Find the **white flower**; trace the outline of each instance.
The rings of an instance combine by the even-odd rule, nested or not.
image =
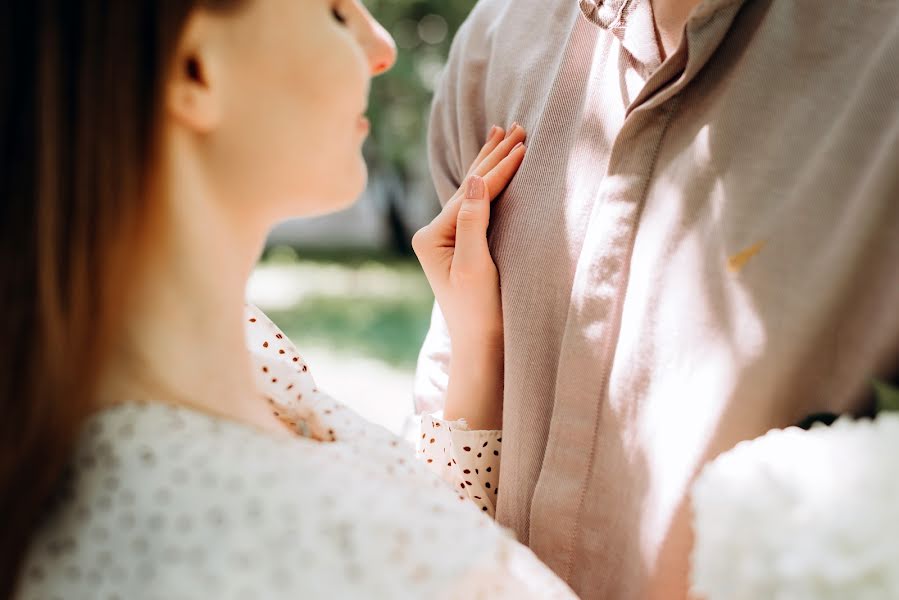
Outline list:
[[[693,593],[707,600],[829,600],[899,599],[899,414],[882,414],[875,420],[840,419],[830,427],[813,427],[809,432],[796,428],[774,430],[753,441],[743,442],[716,459],[703,470],[693,489],[695,544],[692,559]]]

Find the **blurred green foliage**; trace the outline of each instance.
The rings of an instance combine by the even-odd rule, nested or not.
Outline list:
[[[884,412],[891,411],[895,412],[899,411],[899,387],[888,382],[876,379],[871,382],[875,390],[876,402],[876,407],[879,412]]]
[[[262,264],[263,268],[284,269],[284,277],[302,277],[308,291],[294,305],[277,308],[262,307],[273,321],[301,348],[315,346],[351,356],[365,356],[405,370],[414,368],[420,346],[429,326],[433,295],[417,261],[413,258],[384,255],[364,255],[335,253],[305,254],[299,259],[273,251]]]
[[[444,67],[453,36],[474,5],[476,0],[366,0],[366,6],[395,39],[398,50],[397,62],[392,70],[373,81],[368,112],[373,130],[364,150],[370,165],[375,169],[388,169],[398,173],[402,179],[407,179],[426,155],[425,146],[427,119],[434,88]]]

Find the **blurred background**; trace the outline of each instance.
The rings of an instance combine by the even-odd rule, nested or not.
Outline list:
[[[373,81],[368,115],[373,128],[363,150],[369,166],[369,186],[362,198],[351,209],[326,217],[285,222],[271,233],[265,253],[249,283],[248,300],[263,309],[289,336],[310,365],[319,386],[366,417],[401,435],[413,429],[411,394],[416,356],[429,324],[433,295],[410,248],[411,235],[437,213],[439,206],[427,169],[426,130],[433,90],[441,76],[453,36],[476,0],[366,0],[367,7],[393,36],[399,49],[395,68]]]

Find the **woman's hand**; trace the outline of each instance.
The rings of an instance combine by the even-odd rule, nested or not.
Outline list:
[[[473,163],[462,185],[436,218],[413,237],[412,244],[447,323],[452,347],[449,384],[445,413],[447,419],[465,418],[470,427],[478,429],[497,429],[501,427],[503,329],[498,272],[490,254],[486,235],[490,217],[490,204],[512,179],[524,157],[526,132],[514,123],[507,134],[497,126],[491,130],[486,143]]]

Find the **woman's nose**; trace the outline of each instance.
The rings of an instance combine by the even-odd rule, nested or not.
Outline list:
[[[366,41],[365,48],[373,76],[379,75],[389,70],[395,64],[397,56],[397,51],[395,43],[391,35],[375,20],[371,18],[371,32]]]

